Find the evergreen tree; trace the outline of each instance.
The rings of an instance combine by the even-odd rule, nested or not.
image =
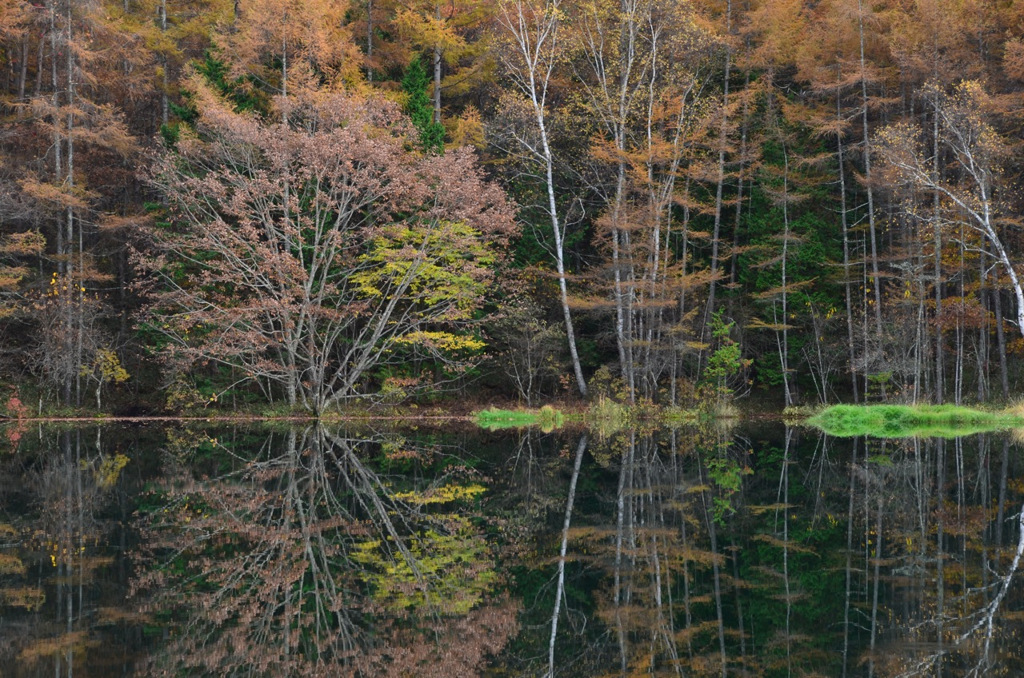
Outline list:
[[[433,107],[430,99],[427,94],[427,88],[429,84],[427,73],[420,56],[416,56],[412,60],[402,82],[402,90],[409,95],[405,106],[405,111],[418,131],[421,145],[425,152],[443,153],[443,147],[445,130],[442,124],[434,121]]]

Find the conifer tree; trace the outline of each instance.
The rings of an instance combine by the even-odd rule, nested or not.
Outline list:
[[[427,73],[420,56],[416,56],[411,61],[402,82],[402,89],[408,96],[405,106],[405,112],[409,117],[418,131],[421,145],[425,152],[431,152],[440,154],[443,150],[444,136],[444,128],[442,124],[434,121],[433,105],[427,94],[427,88],[429,84]]]

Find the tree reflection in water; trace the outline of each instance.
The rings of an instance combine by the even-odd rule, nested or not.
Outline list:
[[[7,675],[53,675],[60,676],[113,674],[139,650],[138,643],[117,631],[140,621],[118,607],[111,581],[121,578],[109,544],[125,537],[115,517],[127,514],[122,472],[130,460],[118,446],[107,443],[100,427],[87,429],[38,429],[38,435],[7,435],[15,449],[0,451],[0,613],[0,673]],[[102,648],[109,642],[119,647],[116,657],[104,652]]]
[[[513,675],[587,676],[602,675],[721,676],[915,676],[1012,675],[1023,668],[1020,648],[1022,588],[1018,582],[1023,546],[1019,509],[1024,483],[1002,440],[986,435],[957,440],[836,440],[792,428],[744,433],[707,426],[671,432],[626,431],[592,442],[583,464],[564,453],[562,473],[575,462],[562,509],[553,506],[535,536],[542,559],[534,565],[544,576],[536,594],[526,595],[521,655],[502,659]],[[554,541],[554,521],[564,512],[566,527]],[[552,639],[530,627],[543,628],[545,607]]]
[[[1024,465],[1012,439],[989,434],[949,440],[836,439],[775,425],[722,428],[708,425],[668,431],[472,433],[452,432],[406,433],[435,442],[418,445],[398,434],[354,436],[320,427],[294,430],[241,429],[187,435],[180,429],[150,429],[142,443],[133,430],[53,428],[21,439],[19,451],[0,457],[0,596],[0,667],[15,666],[20,675],[137,675],[580,676],[830,676],[873,677],[1022,675],[1021,503],[1024,499]],[[130,569],[118,553],[134,552],[133,599],[122,602]],[[135,534],[120,528],[135,507]]]
[[[497,581],[493,551],[484,539],[482,518],[471,508],[484,488],[465,467],[451,466],[426,485],[416,471],[429,452],[404,446],[400,438],[387,441],[353,438],[320,426],[268,436],[258,455],[235,454],[222,444],[215,444],[216,463],[230,468],[212,478],[198,476],[194,458],[174,470],[154,494],[156,508],[142,516],[145,569],[136,586],[149,611],[168,625],[172,638],[167,650],[155,657],[147,672],[231,675],[393,675],[450,676],[475,674],[488,655],[499,651],[516,629],[516,609],[507,596],[492,592]],[[371,468],[369,456],[410,472],[387,477]]]

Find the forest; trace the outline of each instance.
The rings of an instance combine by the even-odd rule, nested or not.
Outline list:
[[[685,407],[727,391],[783,406],[841,402],[1006,402],[1018,388],[1024,339],[1020,212],[1024,11],[1019,3],[918,0],[499,0],[1,0],[0,5],[0,375],[11,403],[35,411],[94,407],[125,414],[249,407],[320,413],[362,400],[391,403],[502,399],[528,404],[602,396],[623,402]]]

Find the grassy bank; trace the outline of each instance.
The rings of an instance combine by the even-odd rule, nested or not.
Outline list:
[[[516,409],[516,410],[492,408],[475,413],[474,418],[480,427],[489,430],[496,430],[537,426],[546,432],[561,427],[564,421],[563,414],[548,404],[538,410],[528,409]]]
[[[473,418],[478,426],[490,430],[496,430],[536,426],[545,431],[550,431],[568,424],[584,427],[600,435],[610,435],[626,428],[676,427],[694,423],[698,418],[698,412],[679,408],[661,408],[646,404],[630,406],[605,398],[598,398],[584,409],[570,406],[568,410],[557,409],[549,404],[539,409],[515,408],[506,409],[495,407],[473,413]]]
[[[1024,427],[1024,417],[1013,412],[983,410],[951,405],[869,405],[863,406],[837,405],[824,410],[806,421],[810,424],[816,426],[828,434],[839,437],[848,437],[865,435],[877,437],[907,437],[914,436],[950,438],[977,433]]]

